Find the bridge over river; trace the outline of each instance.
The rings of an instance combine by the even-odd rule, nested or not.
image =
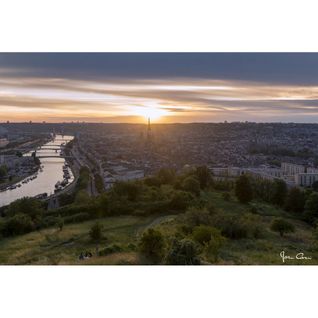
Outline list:
[[[57,135],[57,138],[53,139],[41,147],[43,148],[38,150],[34,149],[22,155],[27,156],[31,156],[34,151],[36,155],[41,161],[41,168],[34,179],[30,180],[26,183],[22,183],[23,179],[18,183],[20,186],[13,189],[0,192],[0,206],[6,205],[25,196],[32,197],[45,193],[49,196],[54,195],[55,183],[63,181],[63,168],[66,158],[73,158],[73,156],[64,154],[60,155],[60,151],[64,146],[66,144],[73,139],[73,136],[64,136],[64,137]],[[71,172],[70,185],[70,190],[74,178],[73,174]],[[24,179],[29,179],[29,176]]]

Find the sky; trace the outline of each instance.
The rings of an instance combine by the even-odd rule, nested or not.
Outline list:
[[[62,122],[82,121],[89,122],[111,122],[144,123],[149,116],[154,123],[243,121],[268,122],[318,122],[318,54],[314,53],[0,53],[0,122],[10,121],[15,122],[31,121]]]

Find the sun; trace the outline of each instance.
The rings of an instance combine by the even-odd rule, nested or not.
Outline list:
[[[135,115],[141,116],[147,119],[150,118],[150,120],[157,120],[164,116],[168,115],[168,111],[164,109],[157,107],[150,106],[146,106],[144,107],[135,107],[133,111]]]

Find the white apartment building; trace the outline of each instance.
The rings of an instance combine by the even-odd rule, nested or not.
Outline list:
[[[308,167],[307,169],[307,173],[311,173],[318,174],[318,168]]]
[[[295,182],[297,186],[310,187],[316,181],[318,181],[318,173],[300,173],[296,175],[295,176]]]
[[[294,164],[290,163],[282,163],[281,166],[281,168],[283,175],[288,175],[286,176],[294,175],[298,174],[305,173],[305,166],[301,165]]]
[[[237,177],[241,175],[244,171],[245,170],[237,167],[229,167],[223,168],[217,167],[213,167],[209,169],[211,170],[211,171],[214,176],[225,177]]]

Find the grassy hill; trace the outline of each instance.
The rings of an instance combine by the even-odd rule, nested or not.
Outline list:
[[[184,223],[184,213],[175,213],[171,211],[147,216],[127,215],[121,216],[105,216],[98,218],[98,222],[103,226],[103,239],[97,244],[92,242],[89,235],[89,231],[96,220],[91,220],[73,224],[65,224],[62,230],[55,226],[38,230],[27,234],[0,239],[0,264],[68,264],[72,265],[115,264],[143,264],[148,262],[138,253],[138,244],[143,233],[150,228],[154,228],[160,231],[168,242],[174,237],[187,236],[191,238],[191,233],[185,234],[180,229]],[[238,239],[227,238],[224,245],[220,248],[218,262],[212,262],[203,251],[199,252],[203,264],[275,264],[279,265],[283,264],[279,253],[284,250],[286,254],[294,257],[297,253],[303,252],[306,256],[310,256],[313,260],[287,260],[284,264],[299,264],[307,265],[318,264],[318,251],[315,247],[313,236],[313,227],[300,220],[294,215],[272,205],[253,200],[249,205],[239,203],[232,194],[230,199],[224,197],[223,191],[201,191],[201,199],[207,203],[213,205],[214,214],[236,219],[245,216],[253,216],[254,221],[260,230],[258,237],[245,237]],[[294,225],[296,231],[282,237],[277,233],[270,230],[271,223],[275,217],[282,217]],[[79,260],[79,254],[87,251],[91,252],[93,256],[86,260]],[[96,254],[107,247],[109,251],[106,255],[100,257]]]

